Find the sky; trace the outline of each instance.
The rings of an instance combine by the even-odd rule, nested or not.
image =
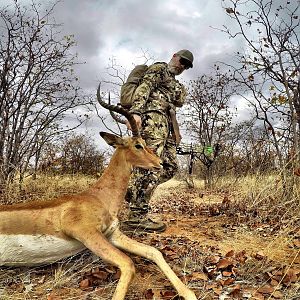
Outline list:
[[[106,68],[109,64],[109,59],[114,57],[119,64],[130,70],[134,64],[144,63],[143,52],[146,52],[157,61],[169,61],[173,53],[181,49],[189,49],[194,55],[194,68],[184,73],[179,79],[186,81],[194,79],[200,74],[208,72],[216,61],[228,60],[239,46],[239,40],[230,39],[223,33],[213,28],[221,28],[224,24],[228,24],[229,20],[221,6],[221,0],[211,0],[207,1],[191,0],[182,1],[176,0],[148,0],[62,0],[57,6],[54,13],[56,21],[63,24],[63,29],[66,33],[73,34],[77,44],[76,49],[80,59],[86,62],[80,69],[81,84],[83,88],[94,89],[97,85],[99,80],[106,77]]]
[[[99,82],[108,79],[107,69],[113,59],[120,65],[129,71],[137,64],[145,62],[144,52],[155,61],[169,61],[174,53],[182,49],[189,49],[194,55],[194,67],[186,71],[181,75],[177,77],[180,81],[187,84],[191,80],[195,79],[203,74],[207,74],[213,69],[213,65],[218,61],[229,62],[233,59],[233,55],[241,46],[241,42],[237,39],[231,39],[217,28],[221,29],[223,25],[234,27],[222,6],[222,0],[211,0],[207,1],[195,0],[108,0],[60,0],[54,10],[53,15],[55,22],[62,25],[60,29],[64,35],[73,34],[76,42],[74,50],[78,55],[78,60],[85,63],[77,66],[77,70],[80,80],[80,86],[85,90],[95,94]],[[80,129],[98,135],[99,128],[103,128],[98,120],[93,119]],[[52,0],[39,0],[42,4],[46,6],[55,1]],[[31,0],[16,0],[21,4],[31,2]],[[240,103],[240,114],[247,109]],[[1,0],[8,3],[12,3],[13,0]],[[239,102],[235,98],[235,105]]]
[[[233,55],[241,45],[239,39],[229,39],[227,35],[219,30],[224,24],[233,26],[221,5],[223,0],[200,1],[196,0],[155,0],[149,1],[141,0],[62,0],[57,6],[54,12],[56,22],[61,23],[63,31],[67,34],[73,34],[77,44],[75,48],[80,61],[86,62],[78,67],[81,86],[93,93],[96,89],[99,82],[108,78],[107,68],[110,64],[110,59],[114,58],[118,64],[130,71],[134,65],[145,62],[144,52],[156,61],[169,61],[174,53],[181,49],[189,49],[194,55],[194,67],[176,78],[185,83],[211,71],[215,62],[232,60]],[[89,131],[96,132],[101,124],[94,120],[87,123],[85,128]],[[240,113],[245,114],[247,109],[240,103]]]

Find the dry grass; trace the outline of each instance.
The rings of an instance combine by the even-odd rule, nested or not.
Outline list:
[[[239,280],[246,285],[260,287],[266,283],[265,275],[268,270],[279,270],[291,268],[300,268],[299,247],[295,247],[294,240],[300,240],[299,208],[300,185],[294,190],[292,199],[286,202],[281,198],[282,193],[277,176],[253,176],[237,180],[233,178],[223,178],[214,190],[205,190],[203,181],[195,180],[195,189],[189,189],[185,182],[173,179],[160,186],[155,192],[152,199],[153,217],[163,218],[169,225],[167,231],[158,235],[134,234],[133,238],[152,245],[164,252],[166,248],[175,249],[176,256],[171,258],[165,253],[166,259],[177,273],[184,278],[188,274],[202,271],[206,258],[212,255],[224,256],[230,249],[237,253],[245,251],[248,258],[246,264],[240,267]],[[40,299],[44,300],[80,299],[84,300],[103,299],[110,299],[116,286],[116,279],[100,280],[95,286],[82,290],[78,285],[93,268],[108,268],[99,258],[87,251],[81,254],[48,267],[26,269],[4,268],[0,270],[0,300]],[[20,191],[17,185],[12,185],[1,199],[2,203],[13,203],[37,198],[51,199],[63,194],[80,192],[94,182],[95,178],[80,176],[39,177],[36,181],[28,177]],[[142,259],[132,256],[137,269],[137,275],[128,293],[127,299],[144,299],[143,294],[150,288],[157,294],[170,285],[154,265]],[[186,282],[191,285],[200,299],[216,299],[212,290],[205,290],[205,281],[190,282]],[[284,293],[283,300],[300,299],[300,285],[285,286],[279,283]],[[256,259],[257,253],[261,254],[261,259]],[[217,282],[215,277],[211,282]],[[264,299],[275,299],[271,297]]]
[[[8,186],[5,191],[1,196],[0,203],[5,204],[10,204],[14,203],[23,202],[36,199],[46,199],[44,200],[52,199],[64,194],[72,194],[77,193],[87,188],[91,183],[95,182],[96,178],[83,175],[78,175],[48,176],[42,175],[34,179],[31,177],[27,177],[21,187],[20,187],[18,182],[14,182]]]

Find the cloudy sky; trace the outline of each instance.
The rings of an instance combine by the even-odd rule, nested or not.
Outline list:
[[[107,78],[107,68],[110,64],[110,59],[114,58],[118,63],[128,70],[135,64],[144,62],[143,52],[146,52],[157,61],[169,61],[173,53],[181,49],[188,49],[194,53],[194,68],[185,72],[177,78],[182,81],[186,82],[210,71],[216,61],[228,61],[232,59],[233,54],[240,46],[238,39],[229,39],[227,35],[215,28],[221,28],[224,24],[233,26],[221,5],[222,1],[218,0],[201,1],[197,0],[155,0],[149,1],[141,0],[63,0],[55,8],[54,15],[57,22],[63,24],[63,31],[67,34],[73,34],[77,43],[76,50],[81,61],[85,61],[85,64],[79,67],[79,74],[82,87],[91,91],[95,90],[99,81]],[[91,122],[86,126],[92,130],[97,130],[97,123]]]
[[[195,78],[200,74],[207,72],[213,65],[215,61],[229,60],[231,55],[238,46],[238,40],[229,39],[225,34],[213,28],[220,28],[230,21],[221,6],[221,0],[211,0],[207,1],[191,0],[180,1],[176,0],[154,0],[150,1],[144,0],[62,0],[55,9],[55,17],[58,22],[63,24],[63,30],[67,33],[74,34],[77,45],[78,57],[87,63],[80,67],[80,75],[83,88],[96,88],[99,79],[106,75],[106,68],[109,64],[109,58],[114,57],[118,63],[129,69],[136,63],[142,63],[143,50],[148,53],[158,61],[168,61],[176,51],[186,48],[193,52],[195,59],[194,68],[181,76],[183,81]]]
[[[211,0],[207,1],[195,0],[95,0],[60,0],[54,10],[53,16],[56,22],[62,24],[61,30],[63,34],[73,34],[77,44],[74,50],[78,55],[78,60],[85,63],[77,67],[81,87],[92,93],[96,90],[99,82],[108,78],[107,68],[110,64],[110,59],[114,58],[118,64],[123,66],[128,71],[132,69],[133,65],[144,63],[145,59],[143,53],[145,53],[156,61],[164,61],[168,62],[174,53],[181,49],[188,49],[194,53],[194,67],[178,77],[180,81],[187,83],[190,79],[195,79],[204,73],[209,73],[216,61],[232,61],[233,54],[241,45],[239,39],[229,39],[227,35],[218,30],[225,24],[231,26],[229,18],[222,7],[222,0]],[[100,122],[94,119],[85,125],[84,129],[98,134]],[[33,0],[47,6],[56,0]],[[31,3],[31,0],[18,0],[19,4]],[[14,0],[2,0],[1,2],[12,3]],[[240,104],[240,110],[244,109]]]

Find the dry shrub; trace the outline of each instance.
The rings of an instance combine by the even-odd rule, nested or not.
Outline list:
[[[30,200],[36,200],[34,199],[45,200],[52,199],[64,194],[74,194],[83,191],[92,183],[97,179],[91,176],[81,175],[58,175],[54,176],[44,175],[40,175],[36,180],[31,177],[27,177],[21,185],[16,181],[6,185],[5,189],[2,192],[0,200],[0,204],[10,204],[29,201]]]

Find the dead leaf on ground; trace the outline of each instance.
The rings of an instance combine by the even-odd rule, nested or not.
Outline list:
[[[217,283],[209,283],[205,285],[205,289],[208,290],[212,289],[219,288],[219,284]]]
[[[165,290],[167,291],[161,291],[160,293],[162,297],[162,299],[170,299],[170,300],[175,298],[177,294],[175,291],[171,291]]]
[[[238,283],[236,286],[234,286],[229,294],[230,295],[234,298],[240,299],[241,297],[241,287]]]
[[[90,283],[88,279],[83,279],[85,280],[82,280],[79,284],[80,289],[85,289],[89,287],[90,287]]]
[[[61,300],[63,299],[59,296],[54,295],[56,294],[50,293],[52,294],[48,295],[47,300]]]
[[[217,264],[220,260],[220,256],[208,256],[205,260],[206,263],[211,264]]]
[[[217,264],[217,268],[220,269],[224,269],[228,267],[229,266],[233,265],[233,264],[232,260],[224,258],[220,260]]]
[[[265,300],[265,299],[264,295],[258,292],[256,292],[252,295],[251,300]]]
[[[238,262],[242,264],[245,263],[245,262],[247,259],[248,258],[245,250],[243,250],[239,252],[235,255],[235,257]]]
[[[297,248],[300,248],[300,240],[298,239],[294,239],[293,242],[293,246]]]
[[[224,277],[231,277],[229,276],[233,275],[233,273],[229,271],[223,271],[222,274]]]
[[[272,286],[276,286],[280,283],[274,279],[271,279],[270,284]]]
[[[289,284],[293,283],[297,282],[297,276],[294,270],[290,269],[289,269],[285,275],[282,281],[285,285],[291,285]]]
[[[265,285],[263,286],[257,289],[259,290],[256,290],[260,293],[265,294],[270,294],[274,291],[274,287],[273,287],[269,285]]]
[[[193,272],[191,275],[191,280],[202,280],[206,281],[208,280],[208,276],[205,273],[201,272]]]
[[[272,297],[278,299],[282,299],[284,295],[283,294],[283,293],[279,291],[275,291],[272,295]]]
[[[153,299],[154,293],[152,289],[147,289],[144,293],[145,300],[146,299]]]
[[[235,251],[233,250],[231,250],[225,254],[225,257],[230,257],[234,256]]]
[[[222,292],[222,288],[220,287],[215,287],[213,288],[212,288],[215,294],[220,295]]]
[[[229,278],[225,280],[223,284],[225,286],[231,285],[231,284],[235,282],[235,279],[233,278]]]
[[[262,260],[266,257],[264,253],[261,251],[257,252],[254,256],[254,258],[258,260]]]
[[[109,274],[108,272],[103,271],[99,270],[98,272],[93,272],[92,275],[97,278],[102,280],[106,280],[108,278]]]

